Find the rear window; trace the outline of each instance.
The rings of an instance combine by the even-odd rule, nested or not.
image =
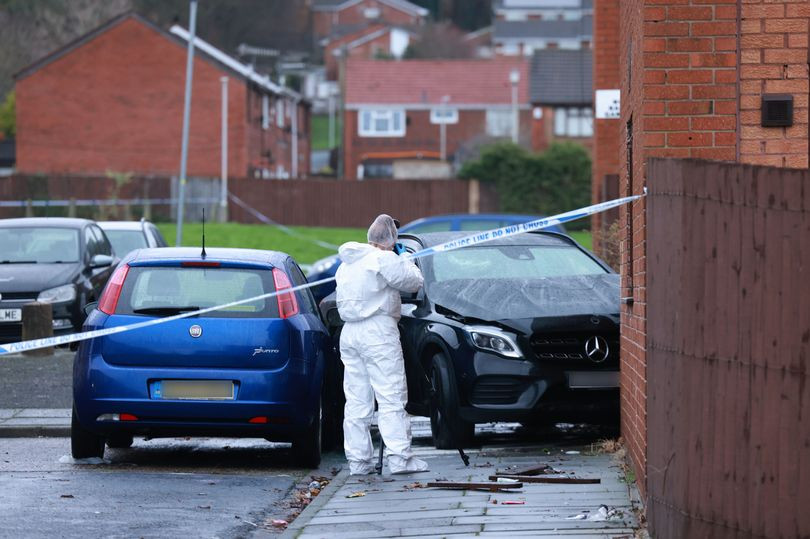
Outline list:
[[[112,230],[105,231],[116,255],[122,257],[134,250],[142,248],[148,247],[144,234],[140,231]]]
[[[179,309],[194,307],[202,309],[274,292],[275,286],[271,270],[232,268],[155,267],[130,267],[115,314],[137,314],[150,315],[144,309],[174,308]],[[200,315],[206,318],[275,318],[279,317],[277,297],[270,297]]]

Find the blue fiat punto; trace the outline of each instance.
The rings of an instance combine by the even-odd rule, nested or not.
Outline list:
[[[324,365],[333,358],[330,338],[309,290],[283,292],[307,281],[295,261],[285,253],[238,249],[210,249],[204,258],[198,248],[139,249],[127,255],[111,278],[97,304],[89,304],[85,331],[122,326],[223,304],[278,291],[279,295],[153,326],[83,341],[76,356],[73,370],[72,453],[75,458],[103,457],[105,445],[116,448],[129,447],[135,435],[154,437],[199,436],[255,437],[293,443],[293,454],[301,466],[317,466],[321,454],[322,384]]]

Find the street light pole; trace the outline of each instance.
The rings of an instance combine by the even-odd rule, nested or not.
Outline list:
[[[222,107],[221,118],[222,122],[221,131],[221,186],[220,209],[219,219],[223,223],[228,221],[228,79],[227,75],[220,78],[222,86]]]
[[[182,135],[181,159],[178,198],[176,246],[180,246],[182,242],[182,232],[187,165],[190,109],[192,88],[193,69],[194,47],[196,27],[197,0],[190,0],[189,33],[189,40],[187,58]]]
[[[517,144],[519,140],[519,123],[518,100],[518,85],[520,81],[520,73],[517,69],[513,69],[510,73],[510,81],[512,90],[511,94],[512,112],[512,142]]]
[[[446,127],[447,123],[445,115],[447,111],[447,104],[449,100],[449,95],[442,96],[442,105],[443,103],[439,120],[440,120],[440,158],[442,162],[446,162],[446,156],[447,152],[446,147]]]

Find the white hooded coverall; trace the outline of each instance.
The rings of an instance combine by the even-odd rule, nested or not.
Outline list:
[[[340,338],[340,353],[345,367],[344,388],[346,399],[344,421],[344,446],[351,474],[368,474],[374,471],[373,447],[369,429],[373,416],[375,395],[378,403],[379,428],[386,448],[387,461],[391,473],[404,473],[428,470],[427,463],[412,455],[410,421],[405,411],[407,392],[404,363],[398,327],[401,305],[400,291],[415,292],[423,285],[423,277],[414,263],[390,251],[382,250],[368,244],[349,242],[340,247],[339,254],[342,264],[336,273],[338,311],[345,323]]]

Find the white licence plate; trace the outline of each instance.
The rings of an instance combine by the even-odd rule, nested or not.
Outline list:
[[[598,389],[619,388],[619,372],[615,371],[572,371],[567,373],[569,388],[576,389]]]
[[[22,309],[0,309],[0,323],[5,322],[20,322],[22,319]]]

